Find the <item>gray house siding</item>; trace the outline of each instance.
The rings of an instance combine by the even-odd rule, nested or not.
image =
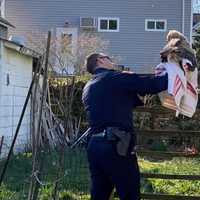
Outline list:
[[[79,27],[79,17],[118,17],[120,20],[119,32],[108,32],[100,33],[103,38],[110,41],[110,54],[121,57],[120,63],[130,67],[136,72],[147,73],[152,72],[153,67],[159,62],[159,50],[163,47],[168,30],[175,29],[182,32],[183,28],[182,22],[183,16],[183,12],[182,8],[183,4],[183,0],[170,0],[166,1],[162,0],[59,0],[55,1],[51,0],[6,0],[6,19],[16,26],[16,30],[12,30],[10,34],[24,35],[31,31],[38,30],[45,32],[48,30],[58,27],[63,27],[65,22],[68,21],[72,27]],[[167,20],[167,32],[159,32],[145,31],[145,19],[163,19]],[[191,0],[185,0],[185,17],[184,32],[187,37],[190,38],[191,20]]]

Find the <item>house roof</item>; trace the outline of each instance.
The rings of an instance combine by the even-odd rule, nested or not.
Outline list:
[[[192,29],[194,30],[192,31],[195,31],[199,29],[200,27],[200,22],[198,22],[198,23],[194,25]]]
[[[0,24],[1,24],[7,27],[9,26],[10,27],[15,28],[15,26],[13,25],[4,18],[0,17]]]
[[[17,43],[6,39],[0,37],[0,41],[3,41],[6,47],[17,51],[22,54],[36,58],[42,57],[40,56],[42,55],[37,52],[31,49]]]

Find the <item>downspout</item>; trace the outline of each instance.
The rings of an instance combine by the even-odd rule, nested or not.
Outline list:
[[[185,34],[185,0],[182,0],[182,33]]]
[[[193,36],[192,38],[193,34],[193,30],[192,32],[193,28],[193,9],[192,2],[194,1],[191,0],[191,12],[190,25],[190,42],[189,40],[191,46],[193,42]]]
[[[4,19],[5,17],[5,0],[2,0],[1,3],[1,15]]]

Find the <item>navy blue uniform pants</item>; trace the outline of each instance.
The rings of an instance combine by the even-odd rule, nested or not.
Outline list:
[[[92,183],[91,188],[91,200],[108,200],[111,194],[114,187],[115,187],[118,194],[121,200],[139,200],[140,186],[140,178],[138,165],[136,155],[129,155],[125,157],[118,155],[116,151],[112,141],[107,141],[107,138],[92,137],[89,142],[87,150]]]

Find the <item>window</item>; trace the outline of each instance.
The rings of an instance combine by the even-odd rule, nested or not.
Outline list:
[[[75,69],[76,58],[78,37],[78,29],[76,28],[66,28],[60,27],[62,28],[56,28],[56,48],[54,53],[55,57],[53,69],[56,73],[65,74],[73,74]]]
[[[99,18],[98,19],[98,31],[101,32],[119,32],[119,18],[107,18],[101,17]]]
[[[165,20],[160,20],[150,19],[146,19],[145,22],[145,30],[148,31],[166,31],[167,23],[167,21]]]
[[[68,34],[69,33],[62,33],[61,36],[60,40],[59,43],[60,41],[61,53],[63,54],[68,53],[72,54],[72,33]]]

